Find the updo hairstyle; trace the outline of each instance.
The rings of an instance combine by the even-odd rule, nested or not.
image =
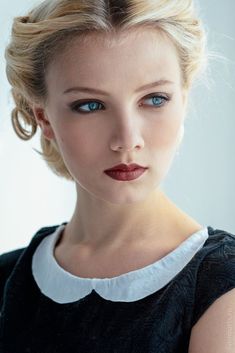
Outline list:
[[[73,38],[80,36],[85,39],[87,34],[94,33],[112,34],[118,32],[127,31],[144,26],[150,27],[167,35],[174,43],[178,51],[182,75],[183,87],[189,89],[197,75],[205,68],[207,59],[205,51],[206,43],[206,35],[201,21],[197,16],[192,0],[67,0],[46,0],[29,12],[28,15],[14,18],[10,42],[5,51],[7,79],[12,87],[11,91],[15,105],[11,115],[12,125],[18,137],[24,140],[30,140],[37,131],[38,126],[31,108],[33,102],[46,102],[47,96],[47,88],[45,82],[46,71],[48,66]],[[40,140],[42,152],[37,151],[55,174],[70,180],[74,180],[65,165],[57,145],[55,141],[46,139],[41,131]]]

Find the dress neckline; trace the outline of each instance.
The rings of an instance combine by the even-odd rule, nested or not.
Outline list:
[[[36,249],[32,259],[32,273],[37,284],[42,293],[57,303],[70,303],[78,300],[86,296],[94,290],[105,299],[115,301],[123,301],[127,302],[139,300],[163,287],[181,271],[204,244],[209,235],[207,226],[191,235],[176,248],[165,256],[153,263],[139,269],[135,270],[110,278],[85,278],[73,275],[61,267],[57,262],[54,256],[54,248],[66,225],[62,223],[55,231],[42,240]]]

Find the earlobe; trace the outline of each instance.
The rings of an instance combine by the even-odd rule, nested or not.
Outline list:
[[[50,140],[54,138],[54,133],[48,118],[46,113],[44,109],[42,107],[34,106],[33,105],[32,109],[37,123],[40,127],[44,136],[48,139]]]

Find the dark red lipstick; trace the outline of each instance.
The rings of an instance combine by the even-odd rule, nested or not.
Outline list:
[[[146,167],[141,166],[137,164],[132,164],[128,165],[124,164],[119,164],[109,169],[104,171],[107,175],[116,180],[123,181],[127,181],[134,180],[140,177],[148,168]]]

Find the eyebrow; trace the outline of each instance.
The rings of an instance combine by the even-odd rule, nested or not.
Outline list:
[[[80,92],[93,93],[100,94],[106,96],[110,95],[106,92],[99,89],[92,88],[86,87],[73,87],[64,91],[63,94],[66,94],[72,92]],[[145,85],[140,87],[136,90],[135,89],[135,93],[138,93],[146,89],[164,85],[169,84],[174,84],[174,82],[165,79],[161,79],[161,80],[156,81]]]

